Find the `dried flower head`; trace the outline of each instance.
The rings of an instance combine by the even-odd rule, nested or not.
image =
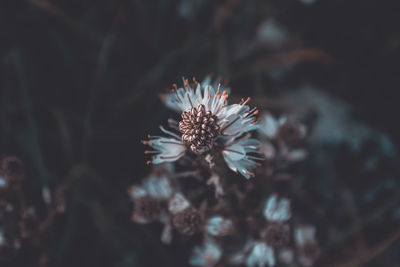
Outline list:
[[[284,246],[288,244],[290,240],[290,229],[288,224],[269,223],[263,234],[264,238],[265,239],[267,244],[275,248],[279,248]]]
[[[153,221],[159,218],[160,214],[160,209],[158,201],[150,196],[144,196],[139,198],[135,199],[134,204],[134,215],[133,220],[138,221],[144,222]]]
[[[217,123],[217,117],[211,113],[211,111],[206,112],[205,107],[202,103],[196,108],[192,108],[188,111],[184,111],[181,116],[182,116],[182,121],[179,122],[179,129],[182,134],[182,140],[186,143],[190,143],[190,149],[194,152],[200,154],[210,150],[214,144],[214,140],[220,135],[219,129],[219,125]]]
[[[202,223],[202,217],[198,210],[190,206],[191,207],[188,207],[182,211],[175,214],[174,215],[172,221],[173,219],[173,224],[177,230],[181,233],[185,235],[193,235],[199,230]]]

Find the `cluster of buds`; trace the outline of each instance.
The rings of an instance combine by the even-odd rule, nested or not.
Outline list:
[[[265,156],[265,163],[263,169],[263,174],[267,176],[276,176],[276,170],[295,162],[301,161],[307,157],[307,152],[301,145],[307,132],[307,127],[302,123],[294,119],[287,116],[282,116],[277,119],[268,112],[263,112],[260,117],[260,120],[257,131],[259,137],[262,143],[262,150]]]
[[[154,171],[139,185],[132,186],[128,191],[133,203],[132,220],[137,223],[159,222],[165,226],[161,234],[161,241],[168,244],[182,236],[202,236],[203,243],[195,246],[188,260],[189,264],[195,266],[240,266],[245,265],[250,267],[275,266],[278,262],[292,266],[307,266],[317,258],[316,254],[307,258],[309,245],[298,245],[297,231],[291,222],[292,213],[289,199],[268,192],[266,183],[274,181],[265,177],[276,175],[275,170],[281,165],[304,159],[307,154],[299,145],[306,134],[306,127],[301,123],[285,116],[277,120],[268,113],[264,113],[257,119],[258,109],[248,107],[249,98],[237,104],[227,104],[229,88],[220,93],[220,85],[212,87],[209,80],[201,84],[196,81],[192,85],[185,79],[183,88],[174,87],[173,91],[161,96],[166,106],[180,113],[181,121],[169,120],[170,130],[159,127],[168,137],[152,136],[142,142],[154,149],[144,151],[152,156],[148,163],[152,163]],[[180,181],[191,178],[197,181],[196,187]],[[239,180],[229,169],[247,178]],[[211,185],[215,185],[215,197],[210,196]],[[174,171],[173,162],[178,163],[180,172]],[[258,139],[252,137],[255,131]],[[228,237],[231,242],[224,242]]]

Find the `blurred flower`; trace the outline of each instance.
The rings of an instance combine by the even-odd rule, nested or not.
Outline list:
[[[277,135],[279,123],[271,114],[267,112],[263,112],[260,117],[260,121],[259,121],[257,129],[260,135],[266,137],[270,139],[274,139]]]
[[[202,223],[202,217],[198,210],[190,206],[185,209],[184,210],[173,215],[172,220],[175,227],[179,232],[185,235],[192,235],[199,231]]]
[[[302,266],[312,266],[315,261],[319,256],[320,252],[319,246],[316,237],[316,227],[308,225],[302,225],[304,226],[299,226],[295,228],[294,238],[298,253],[298,259]]]
[[[171,197],[173,193],[173,189],[168,178],[164,176],[152,175],[144,181],[143,186],[143,187],[151,197],[159,199],[167,200]]]
[[[221,216],[213,216],[207,220],[205,228],[207,233],[214,236],[223,236],[228,234],[232,231],[233,225],[231,220],[230,219],[226,219]]]
[[[139,223],[145,223],[153,221],[158,219],[161,213],[160,208],[158,201],[154,198],[148,195],[134,199],[134,209],[133,213],[132,220]]]
[[[274,266],[275,264],[275,258],[273,249],[266,244],[262,242],[255,242],[252,247],[250,253],[247,258],[246,261],[246,265],[249,267],[255,267]]]
[[[209,267],[215,266],[220,259],[222,255],[222,249],[216,244],[214,240],[210,238],[206,238],[202,247],[195,247],[193,251],[193,253],[189,260],[189,264],[194,266]]]
[[[289,199],[284,198],[278,199],[277,195],[272,195],[267,199],[264,210],[264,216],[268,221],[275,222],[283,222],[289,220],[291,216],[290,203]]]
[[[159,220],[162,213],[159,201],[161,200],[157,197],[152,195],[148,192],[146,190],[143,186],[133,186],[129,188],[128,192],[134,204],[132,219],[134,222],[141,223],[147,223],[152,221]]]
[[[269,113],[263,113],[257,128],[259,133],[264,136],[270,139],[274,139],[279,138],[285,142],[289,144],[294,143],[302,139],[306,134],[307,130],[305,126],[301,123],[297,121],[290,119],[285,116],[281,117],[277,120]]]
[[[280,25],[275,21],[271,19],[266,19],[268,20],[263,21],[259,27],[258,30],[257,35],[259,40],[264,42],[268,42],[271,45],[279,45],[288,40],[288,34],[286,30]]]
[[[289,248],[282,248],[281,250],[280,248],[278,255],[279,261],[285,264],[290,265],[292,263],[293,263],[295,256],[293,250]]]
[[[285,143],[290,144],[294,143],[300,140],[305,137],[306,133],[306,128],[304,125],[297,121],[289,120],[288,118],[284,117],[279,120],[278,137],[284,141]]]
[[[295,228],[294,237],[295,235],[295,242],[297,246],[304,246],[305,244],[315,242],[316,238],[315,237],[316,229],[314,226],[308,225],[303,225]]]
[[[175,228],[181,233],[187,235],[192,235],[199,231],[203,221],[203,219],[199,211],[190,205],[190,204],[182,194],[176,193],[173,198],[169,202],[169,210],[172,214],[172,221]]]
[[[266,141],[265,141],[263,142],[262,142],[260,150],[265,158],[265,159],[270,160],[274,158],[276,154],[276,150],[272,144]]]
[[[288,244],[290,240],[290,228],[288,224],[273,223],[269,223],[266,228],[263,234],[265,240],[268,245],[273,247],[275,248],[279,248],[284,246]]]
[[[287,153],[283,153],[284,158],[289,162],[294,162],[304,160],[307,156],[308,154],[306,150],[304,149],[298,148],[300,149],[295,149],[288,151],[285,152]]]
[[[175,193],[173,197],[169,200],[169,204],[168,208],[171,213],[174,214],[181,212],[190,206],[190,204],[186,198],[180,193]]]

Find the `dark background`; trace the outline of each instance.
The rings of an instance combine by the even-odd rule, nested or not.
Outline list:
[[[178,256],[188,254],[188,249],[176,244],[167,248],[159,242],[160,225],[145,226],[133,224],[130,220],[131,204],[126,193],[128,186],[139,182],[149,170],[140,141],[149,133],[157,132],[158,124],[164,124],[171,113],[161,103],[158,96],[174,83],[181,85],[181,76],[202,80],[206,75],[221,76],[232,89],[233,98],[251,96],[255,104],[265,108],[281,109],[280,95],[297,91],[306,84],[350,104],[355,119],[386,135],[392,140],[394,152],[398,150],[400,139],[398,92],[400,83],[400,9],[397,1],[316,0],[312,1],[282,0],[278,1],[239,0],[209,1],[191,0],[185,1],[149,0],[111,1],[30,0],[26,1],[3,1],[0,5],[0,153],[20,157],[26,165],[25,191],[41,218],[47,216],[41,195],[43,185],[52,188],[68,179],[73,181],[73,191],[66,213],[57,217],[38,248],[21,250],[17,257],[4,264],[12,266],[38,266],[43,251],[50,255],[52,266],[185,266],[186,259]],[[352,153],[346,145],[339,144],[323,151],[336,158],[352,194],[367,184],[376,189],[386,176],[395,177],[395,185],[384,191],[372,206],[365,206],[360,213],[368,215],[399,190],[397,153],[367,175],[370,179],[365,181],[356,166],[367,155],[378,153],[373,149]],[[368,233],[368,246],[376,244],[399,226],[399,222],[380,215],[380,219],[365,224],[362,229]],[[367,266],[399,266],[398,242]],[[324,267],[332,259],[346,259],[351,242],[343,242],[333,250],[328,247],[320,264]],[[335,221],[336,215],[331,213],[331,222],[345,232],[351,225],[345,221]],[[278,26],[266,29],[263,36],[262,24]],[[324,222],[318,221],[319,228],[324,234]],[[399,206],[397,201],[389,210],[393,211]],[[310,193],[316,203],[318,198]]]

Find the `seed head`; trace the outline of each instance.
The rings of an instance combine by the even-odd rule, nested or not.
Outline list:
[[[217,122],[217,117],[213,115],[211,111],[206,111],[205,106],[201,104],[196,108],[192,107],[189,111],[184,111],[181,116],[183,120],[179,124],[179,129],[182,134],[182,142],[189,143],[192,151],[199,154],[209,151],[211,149],[215,139],[220,135],[220,128]]]
[[[288,225],[284,224],[277,224],[273,223],[268,225],[264,233],[263,234],[266,241],[268,245],[269,245],[276,248],[282,247],[288,244],[290,240],[290,230]]]
[[[189,207],[184,210],[174,215],[173,220],[173,224],[177,230],[181,233],[185,235],[190,235],[188,236],[195,234],[199,229],[202,223],[202,217],[198,210],[192,207]]]

